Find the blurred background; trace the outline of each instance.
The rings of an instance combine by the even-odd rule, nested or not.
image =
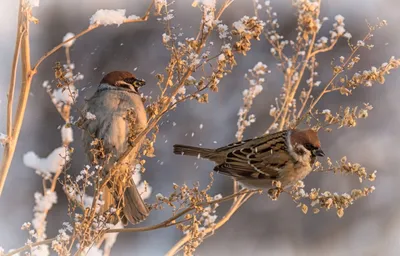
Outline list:
[[[335,161],[346,155],[350,161],[363,164],[370,171],[377,170],[376,190],[371,196],[362,199],[346,210],[342,220],[337,217],[335,211],[304,215],[286,194],[273,203],[266,195],[254,196],[233,216],[231,220],[198,248],[196,255],[393,255],[400,255],[400,194],[397,186],[400,181],[398,166],[400,139],[398,129],[400,121],[399,107],[400,91],[398,84],[400,72],[395,70],[386,80],[385,84],[356,90],[350,98],[334,94],[325,98],[318,107],[337,111],[340,105],[356,106],[368,101],[374,107],[368,119],[359,121],[357,127],[352,129],[344,128],[320,135],[324,152]],[[222,146],[235,140],[237,113],[242,104],[242,91],[249,87],[243,75],[260,60],[268,65],[272,71],[262,92],[256,99],[251,111],[258,119],[245,133],[245,138],[261,135],[270,123],[269,110],[283,82],[270,51],[270,46],[263,40],[255,43],[247,57],[237,57],[238,65],[220,84],[220,93],[210,93],[210,104],[186,102],[164,118],[156,145],[156,158],[147,159],[145,178],[153,188],[153,197],[148,201],[153,202],[156,193],[169,194],[172,190],[172,183],[191,185],[195,180],[206,186],[213,164],[207,161],[172,155],[172,145],[178,143],[211,147]],[[43,80],[52,80],[54,76],[52,69],[56,61],[66,62],[63,48],[43,63],[34,79],[19,143],[0,203],[0,245],[7,250],[17,248],[26,242],[27,232],[20,230],[22,223],[33,220],[34,191],[42,191],[42,179],[22,164],[22,155],[31,150],[44,157],[61,144],[59,127],[63,122],[42,86]],[[78,39],[71,49],[71,57],[77,71],[86,77],[76,85],[81,90],[77,106],[82,107],[84,97],[90,97],[104,74],[114,70],[127,70],[148,81],[143,93],[155,96],[157,89],[154,74],[163,71],[169,59],[169,53],[161,43],[163,26],[152,16],[149,22],[102,27]],[[355,69],[360,70],[380,65],[392,56],[400,56],[400,17],[398,13],[400,2],[396,0],[322,1],[322,15],[329,18],[319,34],[328,37],[335,15],[340,14],[345,17],[346,28],[353,36],[353,40],[361,39],[367,31],[366,19],[374,25],[378,17],[387,20],[389,25],[375,33],[372,42],[375,46],[372,51],[362,50],[361,62]],[[143,15],[149,1],[139,0],[86,0],[54,1],[42,0],[39,7],[32,12],[41,22],[31,27],[31,50],[33,63],[48,50],[59,43],[67,32],[78,33],[88,26],[91,15],[98,9],[126,9],[128,14]],[[0,53],[2,60],[0,64],[0,132],[6,132],[6,98],[15,39],[18,5],[15,0],[1,0],[0,5]],[[181,232],[172,227],[145,233],[120,234],[112,252],[113,255],[164,255],[181,236]],[[363,186],[356,177],[336,175],[329,173],[312,173],[305,180],[307,190],[313,187],[344,193]],[[169,8],[175,9],[173,23],[181,25],[185,37],[195,37],[201,14],[198,8],[191,7],[191,1],[178,0]],[[282,36],[295,38],[296,17],[290,0],[272,0],[271,4],[278,15]],[[63,221],[68,221],[65,196],[58,190],[59,200],[48,215],[47,237],[55,237]],[[346,43],[343,39],[334,51],[320,56],[319,78],[323,84],[331,78],[330,60],[349,53]],[[228,25],[246,15],[253,16],[253,7],[251,0],[236,0],[221,18]],[[75,140],[71,145],[76,148],[70,172],[77,173],[86,162],[80,140],[80,131],[75,130]],[[232,190],[231,180],[215,174],[215,181],[211,194],[228,195]],[[170,212],[153,212],[147,221],[140,225],[151,225],[166,219]],[[220,215],[230,206],[228,202],[219,207]],[[214,35],[213,41],[220,40]]]

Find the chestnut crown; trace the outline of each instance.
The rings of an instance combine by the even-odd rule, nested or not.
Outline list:
[[[317,132],[311,129],[307,129],[305,130],[292,130],[291,139],[292,146],[293,145],[298,144],[303,145],[306,149],[310,151],[312,155],[317,156],[323,156],[325,155],[321,148],[321,144]]]
[[[138,79],[131,73],[127,71],[112,71],[104,76],[100,83],[101,84],[108,84],[112,86],[129,89],[133,91],[138,92],[138,89],[144,85],[145,85],[145,81],[140,79]]]

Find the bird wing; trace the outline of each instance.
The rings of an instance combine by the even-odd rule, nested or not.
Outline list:
[[[293,157],[288,153],[288,149],[286,137],[287,131],[265,136],[255,139],[246,141],[240,145],[235,145],[224,147],[233,149],[226,155],[225,162],[215,167],[214,170],[237,178],[250,179],[270,179],[272,180],[280,178],[283,174],[285,169],[293,165],[294,161]]]
[[[247,147],[250,145],[261,144],[269,141],[273,142],[278,139],[286,137],[286,134],[289,132],[286,130],[283,131],[271,134],[267,134],[260,137],[253,138],[241,141],[235,142],[223,147],[216,149],[216,152],[224,152],[234,150],[240,148]]]

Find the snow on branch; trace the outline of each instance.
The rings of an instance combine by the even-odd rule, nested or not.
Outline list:
[[[107,26],[108,25],[118,25],[118,26],[122,24],[127,20],[139,20],[140,18],[139,16],[133,15],[126,17],[125,12],[126,14],[126,10],[124,9],[111,10],[107,9],[99,9],[92,16],[90,19],[90,25],[94,25],[94,24]]]

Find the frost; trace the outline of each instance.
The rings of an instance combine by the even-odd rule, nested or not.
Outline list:
[[[267,70],[267,65],[263,64],[262,62],[258,62],[253,68],[253,71],[258,75],[264,75],[266,70]]]
[[[352,37],[351,33],[347,32],[343,35],[343,36],[348,39],[350,39]]]
[[[0,133],[0,144],[4,146],[7,141],[8,137],[6,134]]]
[[[218,24],[217,28],[219,33],[219,38],[222,39],[226,38],[228,34],[228,26],[224,24]]]
[[[339,14],[340,15],[336,15],[335,18],[335,19],[339,24],[343,23],[344,19],[344,17],[343,16]]]
[[[237,21],[233,23],[233,27],[240,33],[245,31],[246,29],[246,25],[242,23],[244,22],[241,20],[239,21]]]
[[[86,114],[85,118],[89,120],[96,120],[96,116],[90,112],[88,112],[90,111],[86,112]]]
[[[171,37],[165,33],[162,34],[162,39],[163,43],[168,43],[171,39]]]
[[[74,101],[78,95],[78,90],[73,85],[69,85],[68,88],[61,88],[54,90],[53,95],[53,102],[56,106],[57,105],[60,103],[68,104],[72,104],[75,102]]]
[[[358,41],[357,42],[357,46],[361,47],[365,46],[365,42],[361,40],[360,40]]]
[[[170,13],[171,14],[166,15],[163,19],[166,21],[172,20],[174,17],[174,15]]]
[[[126,18],[129,20],[139,20],[142,18],[139,16],[135,15],[131,15]]]
[[[328,38],[324,36],[320,38],[320,41],[325,44],[328,42]]]
[[[346,31],[344,27],[343,26],[339,26],[336,28],[338,35],[343,35],[345,32]]]
[[[270,116],[275,116],[277,112],[277,108],[273,106],[271,106],[270,113],[269,111]]]
[[[64,42],[74,37],[75,35],[74,33],[68,32],[63,38],[63,42]],[[65,47],[71,47],[74,43],[77,40],[75,39],[72,40],[68,42],[63,45]]]
[[[125,17],[126,10],[124,9],[111,10],[107,9],[100,9],[96,11],[96,12],[90,19],[90,23],[91,25],[95,24],[107,26],[105,25],[111,25],[115,24],[119,26],[120,25],[126,20],[126,15]]]
[[[213,199],[216,200],[222,199],[222,195],[220,194],[216,194],[218,195],[215,195]]]
[[[23,162],[25,166],[35,169],[40,172],[45,173],[55,173],[61,170],[69,159],[69,157],[66,153],[66,148],[62,147],[59,147],[54,150],[45,158],[41,158],[37,156],[34,152],[31,151],[24,154],[23,158]]]
[[[324,109],[322,112],[322,114],[330,114],[331,112],[332,111],[328,109]]]
[[[183,86],[179,88],[177,92],[179,94],[180,94],[184,95],[186,92],[186,88]]]

